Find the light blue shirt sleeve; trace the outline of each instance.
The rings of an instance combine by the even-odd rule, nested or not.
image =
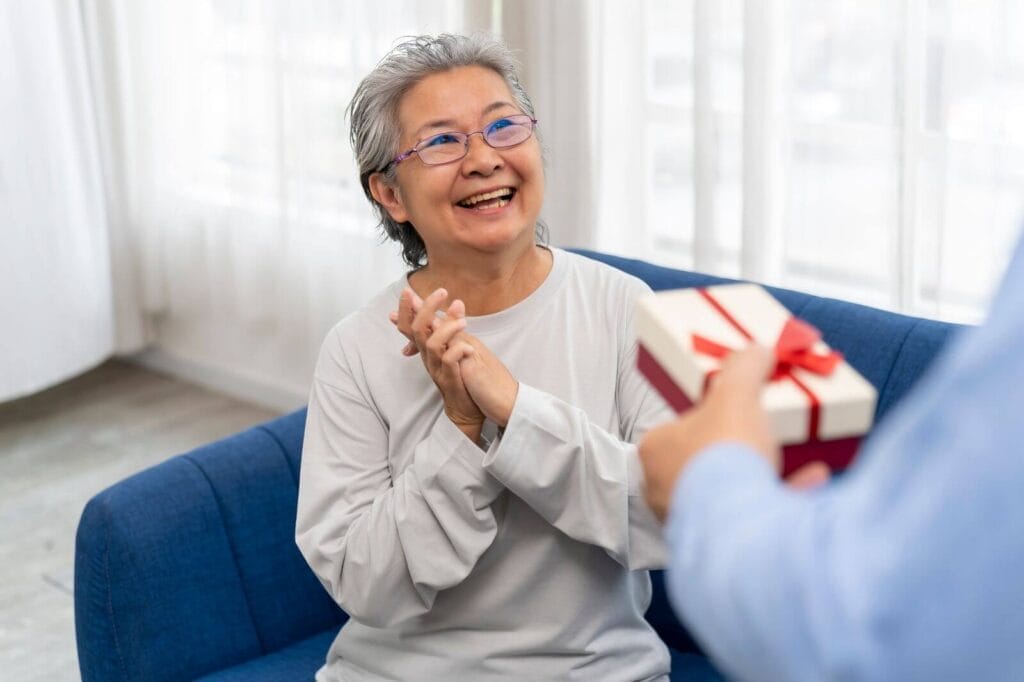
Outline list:
[[[802,492],[786,488],[759,455],[737,443],[721,443],[701,452],[676,484],[667,532],[671,554],[668,584],[674,608],[722,670],[740,680],[845,680],[1024,680],[1024,356],[1024,250],[1019,245],[986,324],[958,339],[912,395],[879,425],[850,471],[837,482],[818,491]]]

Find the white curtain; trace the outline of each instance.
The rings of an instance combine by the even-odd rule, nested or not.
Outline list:
[[[568,247],[592,246],[596,207],[589,199],[595,195],[594,160],[591,154],[593,131],[591,80],[588,76],[588,62],[593,34],[587,0],[517,0],[501,3],[500,29],[504,40],[520,60],[522,81],[534,104],[545,151],[545,199],[541,219],[549,228],[551,244]]]
[[[345,108],[358,82],[402,35],[462,30],[470,14],[489,22],[489,4],[470,7],[460,0],[380,0],[371,3],[318,0],[191,0],[118,2],[112,32],[126,63],[126,127],[133,155],[128,185],[143,277],[143,304],[154,325],[154,343],[140,358],[146,363],[284,409],[304,403],[318,348],[329,328],[405,271],[396,244],[383,243],[359,183],[348,139]]]
[[[17,398],[72,376],[106,359],[112,352],[136,350],[143,341],[141,318],[132,300],[131,257],[111,259],[112,249],[122,255],[128,249],[118,217],[111,209],[116,202],[115,153],[108,147],[109,113],[93,88],[104,88],[87,34],[89,19],[74,2],[0,2],[0,121],[0,270],[0,401]]]
[[[0,4],[0,103],[5,129],[0,136],[0,228],[1,401],[47,386],[110,356],[146,347],[142,361],[285,409],[302,403],[319,344],[328,328],[403,271],[396,246],[380,242],[351,157],[343,111],[359,78],[404,34],[498,28],[524,62],[524,80],[537,106],[549,162],[545,217],[555,244],[596,248],[682,267],[754,279],[927,316],[966,321],[979,320],[1020,226],[1024,172],[1024,44],[1013,31],[1024,21],[1024,8],[1010,0],[641,0],[629,3],[612,0],[379,0],[373,3],[324,0],[43,0]]]
[[[597,207],[591,243],[598,248],[692,269],[744,277],[929,317],[970,322],[979,320],[1020,230],[1024,193],[1024,46],[1018,35],[1024,20],[1024,6],[1012,0],[745,0],[599,0],[585,5],[593,32],[586,85],[572,89],[574,76],[560,75],[560,99],[591,99],[596,180],[591,194],[572,198],[579,204]]]

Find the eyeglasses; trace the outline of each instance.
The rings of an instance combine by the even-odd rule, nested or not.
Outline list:
[[[469,138],[473,135],[480,134],[485,142],[493,148],[507,148],[520,144],[532,136],[537,120],[527,115],[513,115],[500,118],[490,123],[481,130],[468,133],[454,131],[441,133],[420,141],[412,148],[398,155],[384,168],[384,172],[416,153],[423,163],[429,165],[440,165],[458,161],[468,154]]]

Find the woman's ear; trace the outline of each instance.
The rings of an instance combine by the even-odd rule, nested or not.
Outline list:
[[[380,172],[371,175],[369,179],[369,188],[374,199],[385,208],[393,220],[398,223],[404,223],[409,221],[409,216],[404,206],[399,188],[388,183]]]

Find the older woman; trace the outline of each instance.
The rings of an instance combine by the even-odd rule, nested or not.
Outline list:
[[[361,83],[351,104],[351,135],[364,187],[390,237],[399,241],[412,272],[335,326],[323,343],[310,398],[300,483],[296,542],[330,594],[351,615],[330,650],[317,680],[663,679],[670,668],[668,651],[643,617],[650,598],[649,568],[662,565],[664,552],[657,524],[643,501],[635,440],[670,413],[634,370],[635,342],[630,331],[633,301],[648,290],[640,281],[591,260],[537,244],[537,225],[544,194],[544,173],[533,108],[517,77],[508,49],[489,37],[418,37],[394,48]]]

